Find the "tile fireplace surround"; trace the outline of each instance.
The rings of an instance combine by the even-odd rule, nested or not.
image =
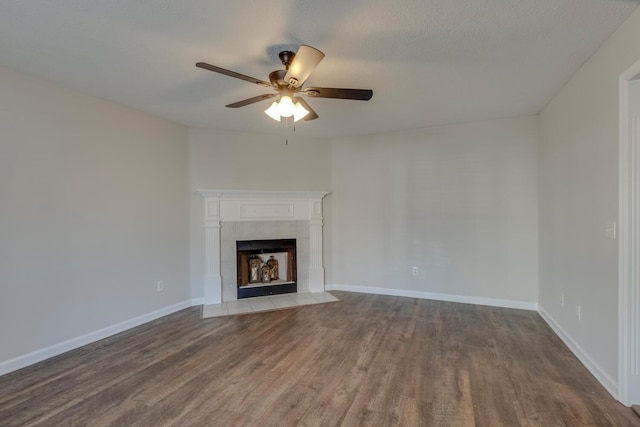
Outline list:
[[[205,266],[204,289],[204,305],[216,304],[237,299],[236,252],[235,241],[240,240],[252,240],[294,238],[297,240],[298,292],[324,292],[325,288],[323,260],[323,225],[322,200],[330,192],[219,190],[198,190],[204,199]]]

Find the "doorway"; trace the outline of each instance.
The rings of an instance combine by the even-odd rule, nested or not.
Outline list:
[[[628,406],[640,404],[640,60],[620,76],[619,87],[620,102],[619,157],[619,327],[619,401]]]

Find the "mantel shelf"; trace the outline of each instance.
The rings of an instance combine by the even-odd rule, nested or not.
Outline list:
[[[250,199],[266,200],[279,199],[299,199],[322,198],[331,193],[327,191],[286,191],[264,190],[232,190],[210,189],[200,189],[195,191],[206,198],[231,199],[239,199],[243,200]]]

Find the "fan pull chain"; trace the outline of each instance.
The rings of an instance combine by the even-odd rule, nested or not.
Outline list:
[[[288,145],[288,129],[290,124],[290,120],[294,120],[293,119],[292,117],[285,117],[284,120],[284,127],[285,145]],[[293,133],[297,132],[296,131],[296,127],[295,122],[293,122],[292,129]]]
[[[285,145],[289,146],[288,145],[288,133],[289,119],[287,116],[285,119]]]

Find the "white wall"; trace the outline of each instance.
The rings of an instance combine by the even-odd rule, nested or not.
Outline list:
[[[640,76],[634,80],[629,83],[629,111],[630,117],[640,117]]]
[[[550,321],[581,356],[583,360],[614,395],[617,384],[618,312],[617,241],[605,237],[605,223],[618,218],[618,76],[640,58],[640,8],[630,17],[570,80],[540,114],[540,305]],[[582,309],[582,320],[576,319],[575,310],[578,304]],[[560,305],[562,293],[565,295],[565,307]]]
[[[330,168],[330,153],[331,145],[328,140],[289,135],[289,144],[285,145],[284,136],[196,129],[189,129],[191,191],[191,290],[193,298],[203,297],[204,266],[203,262],[204,250],[203,209],[202,196],[193,193],[198,189],[269,190],[304,190],[331,191]],[[328,238],[331,225],[327,217],[324,228],[325,269],[330,269],[330,262],[326,254],[331,244]],[[324,210],[330,209],[330,195],[325,199]]]
[[[342,286],[359,286],[471,297],[478,303],[483,299],[530,303],[533,308],[537,300],[538,272],[537,229],[537,116],[532,116],[337,140],[333,142],[332,161],[332,233],[333,283]],[[412,266],[420,267],[418,278],[412,276]]]
[[[189,299],[188,244],[188,144],[186,128],[139,112],[0,67],[0,363],[113,325]],[[156,292],[157,280],[164,280],[165,292]]]

